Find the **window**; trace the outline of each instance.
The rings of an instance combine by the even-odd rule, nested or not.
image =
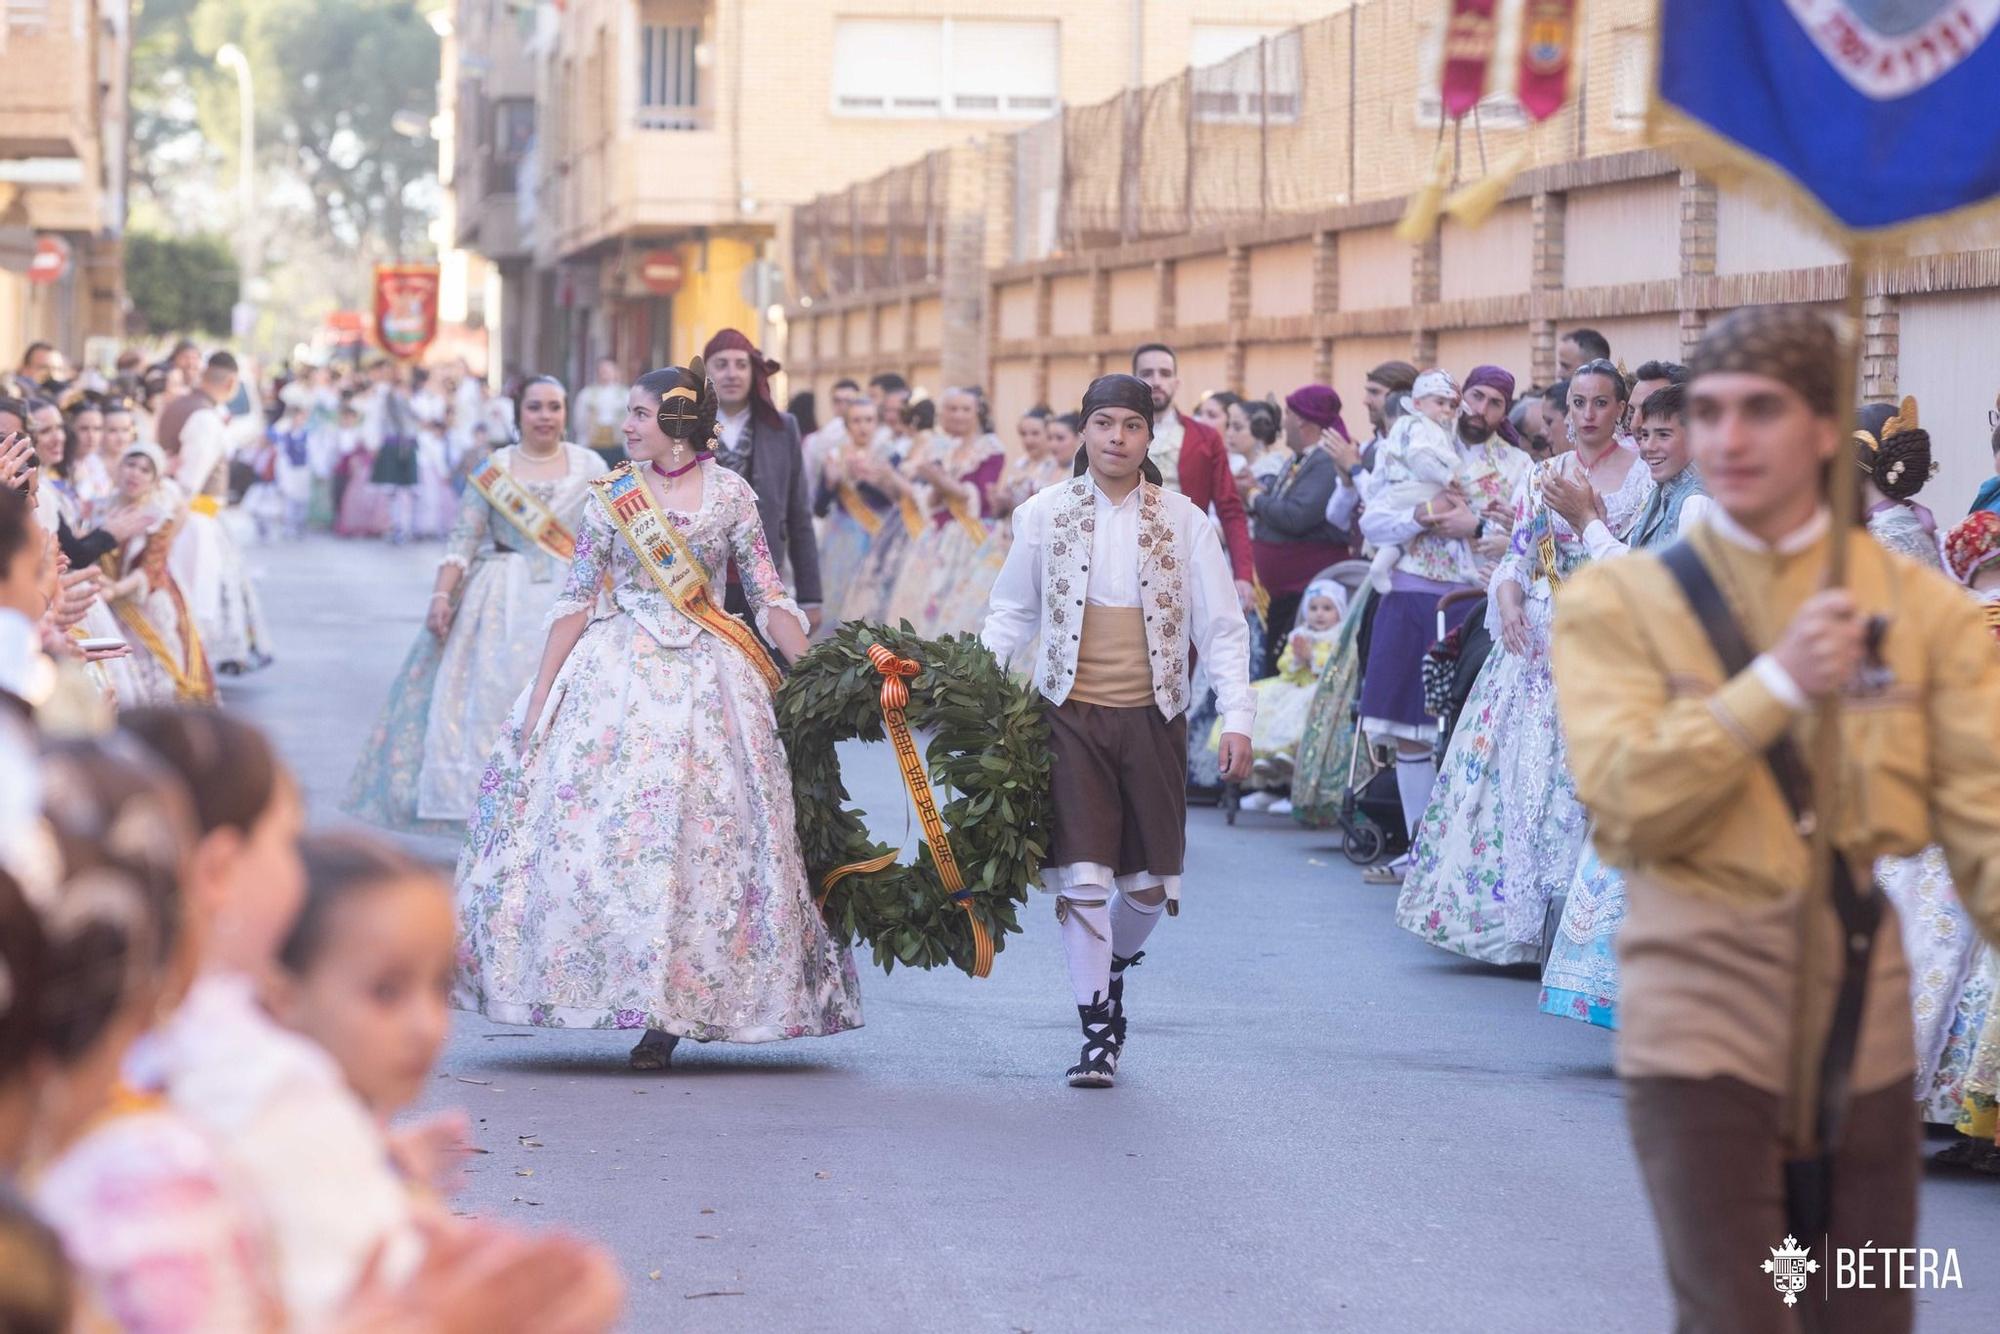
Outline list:
[[[491,164],[496,180],[512,181],[512,174],[519,164],[534,136],[535,122],[534,100],[530,97],[508,97],[499,99],[492,106]]]
[[[1431,23],[1421,27],[1419,45],[1420,86],[1417,110],[1417,122],[1420,127],[1437,128],[1443,118],[1441,90],[1444,28],[1442,24]],[[1528,124],[1526,113],[1512,94],[1491,93],[1481,99],[1476,107],[1479,126],[1484,129],[1518,128]]]
[[[833,104],[839,114],[918,117],[1032,119],[1053,112],[1059,106],[1058,26],[1054,22],[947,19],[858,19],[837,19],[834,46]]]
[[[1647,29],[1629,28],[1616,31],[1613,35],[1615,80],[1612,123],[1615,129],[1633,131],[1644,129],[1650,100],[1653,71],[1652,37]]]
[[[687,131],[701,129],[699,61],[700,25],[646,25],[641,28],[638,126],[643,129]]]
[[[1196,23],[1192,43],[1192,92],[1195,118],[1208,123],[1292,123],[1298,120],[1303,71],[1300,30]]]

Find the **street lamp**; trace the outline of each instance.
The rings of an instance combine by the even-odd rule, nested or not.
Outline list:
[[[232,314],[232,333],[240,340],[248,337],[254,324],[253,286],[261,263],[254,184],[254,97],[251,71],[246,55],[234,43],[226,43],[216,51],[217,64],[235,74],[238,86],[240,131],[239,150],[239,297]]]

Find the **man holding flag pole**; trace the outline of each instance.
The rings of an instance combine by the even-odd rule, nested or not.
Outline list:
[[[1910,4],[1891,15],[1865,0],[1662,0],[1655,132],[1696,168],[1784,195],[1847,245],[1847,347],[1806,307],[1740,309],[1710,325],[1693,357],[1688,409],[1692,454],[1719,512],[1671,550],[1593,566],[1570,585],[1558,607],[1551,653],[1579,796],[1595,817],[1600,853],[1628,874],[1629,912],[1619,943],[1622,984],[1618,1070],[1684,1331],[1845,1330],[1890,1334],[1912,1328],[1914,1299],[1908,1288],[1806,1282],[1806,1262],[1830,1271],[1840,1250],[1914,1247],[1919,1153],[1907,968],[1897,923],[1871,880],[1875,859],[1941,844],[1964,906],[1989,941],[2000,937],[2000,664],[1974,604],[1937,575],[1850,534],[1859,511],[1846,440],[1856,402],[1866,266],[1948,216],[1956,227],[2000,195],[2000,126],[1983,106],[2000,64],[1999,5]]]

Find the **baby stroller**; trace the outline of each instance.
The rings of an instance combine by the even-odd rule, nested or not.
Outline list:
[[[1342,852],[1352,863],[1365,866],[1402,853],[1409,845],[1392,758],[1381,753],[1358,732],[1351,753],[1347,787],[1337,819],[1343,836]],[[1354,712],[1358,729],[1358,708]]]
[[[1330,581],[1340,584],[1346,591],[1350,608],[1356,594],[1366,580],[1369,570],[1369,562],[1349,559],[1319,571],[1310,582]],[[1223,780],[1218,803],[1228,825],[1234,826],[1241,808],[1242,788],[1240,783]],[[1290,781],[1288,775],[1284,780],[1288,791]],[[1272,632],[1267,625],[1267,634]]]

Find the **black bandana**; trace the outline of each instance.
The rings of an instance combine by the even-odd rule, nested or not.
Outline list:
[[[1089,386],[1082,401],[1082,413],[1086,420],[1097,410],[1105,408],[1127,408],[1151,422],[1154,414],[1151,390],[1137,377],[1122,372],[1099,376]]]

